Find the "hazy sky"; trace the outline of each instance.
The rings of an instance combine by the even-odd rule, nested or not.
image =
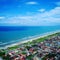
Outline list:
[[[46,25],[44,26],[55,25],[60,25],[60,0],[0,0],[0,26],[3,25],[5,26],[6,25],[16,26],[14,25],[22,26],[42,26]]]

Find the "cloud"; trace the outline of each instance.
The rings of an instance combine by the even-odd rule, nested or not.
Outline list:
[[[3,19],[5,19],[5,17],[1,16],[0,15],[0,20]]]
[[[60,24],[60,7],[55,7],[55,8],[47,12],[46,10],[44,13],[40,14],[39,12],[35,17],[39,19],[37,20],[42,20],[42,22],[46,22],[44,23],[49,22],[55,24]],[[50,23],[50,25],[51,25],[51,24]]]
[[[44,9],[39,9],[38,11],[40,12],[44,12],[46,10]]]
[[[0,21],[0,23],[5,23],[12,24],[15,25],[13,24],[18,25],[25,25],[30,26],[28,25],[32,26],[30,25],[35,26],[42,26],[40,25],[44,26],[43,25],[49,26],[48,25],[52,26],[50,25],[60,25],[60,7],[54,7],[56,8],[49,10],[51,11],[45,11],[42,13],[37,12],[36,14],[32,15],[27,15],[23,16],[19,15],[18,16],[10,17],[8,19]],[[44,10],[45,10],[45,9],[44,8]]]
[[[31,5],[39,4],[36,2],[32,1],[30,2],[26,2],[26,4]]]

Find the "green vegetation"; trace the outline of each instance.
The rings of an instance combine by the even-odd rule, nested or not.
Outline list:
[[[50,35],[40,38],[36,40],[33,40],[34,43],[37,43],[45,41],[45,40],[50,38],[54,36],[56,36],[60,33],[56,33],[51,35]]]
[[[31,59],[35,56],[32,55],[29,55],[28,57],[27,55],[27,60],[33,60]]]
[[[1,57],[4,59],[2,60],[10,60],[10,55],[5,56]]]
[[[4,58],[3,59],[3,60],[7,59],[5,60],[10,60],[9,57],[11,56],[7,55],[7,57],[5,57],[6,51],[2,49],[1,51],[0,49],[0,57]]]
[[[8,47],[9,50],[13,50],[19,47],[18,45],[14,45],[16,46]]]
[[[5,54],[4,50],[2,53],[0,50],[0,56],[6,55]]]
[[[22,54],[26,54],[25,50],[24,52],[23,50]]]
[[[57,55],[53,53],[49,53],[49,54],[44,56],[42,59],[43,60],[47,60],[47,57],[49,59],[56,56]]]

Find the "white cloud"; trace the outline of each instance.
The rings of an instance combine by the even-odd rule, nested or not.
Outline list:
[[[41,25],[39,26],[44,25],[58,25],[59,24],[60,26],[60,7],[54,7],[56,8],[49,10],[51,11],[44,11],[43,13],[39,13],[39,12],[36,14],[32,16],[33,15],[29,16],[28,15],[22,16],[17,16],[6,19],[8,20],[0,21],[0,23],[4,23],[2,22],[6,23],[10,23],[20,25]]]
[[[35,16],[37,20],[38,17],[38,20],[43,20],[41,21],[46,23],[46,22],[50,23],[49,22],[55,24],[55,23],[60,24],[60,7],[57,7],[47,12],[45,10],[45,12],[41,14],[39,13]],[[51,25],[52,24],[50,24],[50,25]]]
[[[26,2],[26,4],[32,5],[39,4],[36,2],[32,1],[30,2]]]
[[[41,9],[37,11],[41,12],[44,12],[46,10],[44,9]]]
[[[5,18],[6,17],[0,16],[0,20]]]

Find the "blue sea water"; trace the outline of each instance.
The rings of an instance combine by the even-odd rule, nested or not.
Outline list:
[[[41,34],[54,31],[60,30],[60,27],[58,26],[0,26],[0,47],[1,47],[11,44],[21,41],[32,38],[35,36],[41,35]]]

